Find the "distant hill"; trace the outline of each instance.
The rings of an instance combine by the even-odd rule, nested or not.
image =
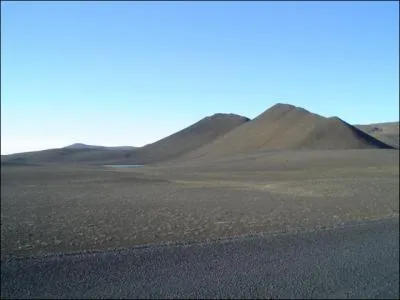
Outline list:
[[[108,146],[103,146],[89,145],[81,143],[74,143],[74,144],[64,147],[64,149],[93,149],[112,150],[130,150],[135,149],[138,147],[128,146],[114,146],[110,147]]]
[[[137,150],[131,161],[133,163],[137,163],[144,164],[153,162],[157,162],[177,157],[183,154],[194,150],[202,146],[206,145],[236,128],[249,121],[249,118],[234,114],[226,114],[218,113],[204,118],[192,125],[182,130],[164,138],[154,143],[145,146]]]
[[[374,137],[384,142],[397,148],[399,148],[399,122],[386,122],[384,123],[378,123],[362,125],[354,125],[358,128],[369,134]]]
[[[328,118],[312,113],[302,108],[287,104],[278,103],[258,116],[254,119],[231,131],[224,136],[184,156],[185,159],[192,159],[202,157],[208,158],[247,153],[267,149],[351,149],[382,148],[387,149],[392,147],[382,142],[340,119],[336,117]]]
[[[293,105],[278,103],[252,120],[242,116],[233,114],[217,114],[204,118],[190,126],[158,141],[139,148],[126,146],[116,147],[110,147],[87,145],[78,143],[62,148],[1,156],[2,164],[8,164],[75,163],[110,164],[114,163],[129,164],[148,164],[172,160],[223,157],[238,154],[243,154],[265,150],[294,149],[362,149],[374,148],[383,149],[392,149],[394,144],[390,141],[398,142],[398,136],[399,128],[398,123],[388,123],[353,126],[337,117],[327,118]]]
[[[158,141],[140,148],[128,149],[115,149],[115,147],[106,147],[81,144],[74,144],[63,148],[15,154],[2,156],[2,164],[16,163],[21,164],[44,163],[82,163],[105,164],[115,163],[134,164],[147,164],[161,161],[176,157],[190,151],[209,143],[233,129],[250,120],[248,118],[233,114],[216,114],[207,117],[180,131]]]
[[[72,163],[91,163],[102,162],[106,163],[121,160],[130,156],[132,151],[136,150],[120,150],[98,149],[86,149],[88,148],[81,149],[57,148],[55,149],[50,149],[38,151],[19,153],[7,155],[2,155],[1,158],[2,165],[19,164],[32,164],[55,163],[63,163],[67,164]]]

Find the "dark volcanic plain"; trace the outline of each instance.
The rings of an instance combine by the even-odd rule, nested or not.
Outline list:
[[[399,215],[399,152],[395,150],[369,150],[336,150],[272,151],[205,162],[201,161],[174,163],[127,169],[116,169],[97,166],[1,166],[1,258],[12,256],[39,256],[56,252],[74,252],[131,247],[137,245],[187,241],[197,241],[265,232],[293,232],[339,225],[344,221],[378,219]]]

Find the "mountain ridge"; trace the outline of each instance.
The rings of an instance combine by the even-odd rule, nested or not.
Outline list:
[[[131,149],[112,149],[102,146],[94,146],[77,143],[61,148],[4,155],[1,156],[2,163],[16,161],[20,164],[25,163],[100,163],[126,163],[139,164],[159,162],[171,158],[175,157],[208,143],[249,120],[248,118],[234,114],[217,113],[210,116],[205,117],[193,124],[183,129],[153,143],[148,144],[144,146]]]
[[[391,149],[393,147],[365,133],[337,117],[325,117],[311,112],[303,108],[289,104],[277,103],[257,116],[252,120],[228,133],[219,139],[192,152],[187,154],[183,159],[209,158],[240,154],[268,149],[272,150],[287,149],[361,149],[374,148]]]
[[[129,150],[138,148],[139,147],[129,146],[108,146],[90,145],[82,143],[75,143],[64,147],[62,148],[69,149],[99,149],[118,150]]]
[[[151,164],[171,160],[209,158],[248,153],[261,150],[298,149],[368,149],[372,148],[387,149],[394,149],[392,145],[374,137],[366,131],[354,126],[335,116],[327,118],[309,111],[301,107],[283,103],[277,103],[266,110],[253,119],[235,114],[218,113],[205,117],[185,128],[159,140],[141,147],[122,146],[118,147],[110,147],[89,145],[77,143],[61,148],[2,156],[2,162],[9,161],[17,161],[21,163],[105,163]]]

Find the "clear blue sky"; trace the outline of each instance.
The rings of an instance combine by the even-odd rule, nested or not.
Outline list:
[[[395,2],[160,2],[73,2],[1,2],[1,154],[65,146],[77,142],[104,145],[144,145],[176,132],[206,116],[217,112],[238,114],[253,118],[278,102],[290,103],[326,116],[336,115],[353,124],[399,120],[399,3]]]

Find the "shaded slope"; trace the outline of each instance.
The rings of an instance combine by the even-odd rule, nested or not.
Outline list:
[[[399,148],[400,143],[399,132],[399,122],[386,122],[384,123],[379,123],[364,125],[356,125],[354,126],[379,140],[397,148]]]
[[[361,149],[374,148],[389,149],[393,147],[379,140],[359,129],[336,117],[326,119],[309,134],[306,139],[301,142],[298,146],[302,148],[327,149]]]
[[[390,146],[370,136],[338,118],[326,118],[303,109],[292,105],[278,103],[251,121],[233,130],[219,139],[185,156],[186,159],[192,159],[202,157],[218,157],[226,155],[248,153],[268,149],[352,149],[375,148],[391,148]]]

